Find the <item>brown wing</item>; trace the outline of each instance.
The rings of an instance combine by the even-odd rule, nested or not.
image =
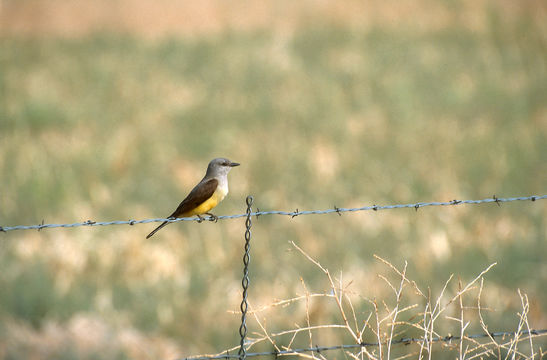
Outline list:
[[[218,179],[212,178],[205,181],[202,180],[199,184],[194,187],[187,197],[181,202],[177,208],[169,217],[178,217],[187,212],[192,210],[210,198],[213,194],[217,188],[218,184]]]

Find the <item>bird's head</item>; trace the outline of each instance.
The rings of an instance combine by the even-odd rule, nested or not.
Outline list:
[[[207,171],[207,175],[214,176],[222,175],[226,175],[233,167],[241,165],[239,163],[233,162],[226,158],[216,158],[211,160],[208,166]]]

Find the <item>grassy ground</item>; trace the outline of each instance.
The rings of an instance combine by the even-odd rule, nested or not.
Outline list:
[[[75,38],[2,36],[0,50],[0,223],[8,225],[158,217],[168,215],[203,173],[209,159],[221,155],[243,163],[230,174],[230,196],[216,209],[217,214],[243,213],[245,195],[252,194],[259,209],[302,210],[398,203],[544,194],[547,181],[547,46],[546,35],[530,13],[508,19],[495,9],[481,12],[481,31],[453,22],[444,27],[374,26],[363,29],[337,23],[308,23],[291,32],[230,30],[190,38],[174,36],[154,40],[108,32]],[[153,225],[1,233],[0,252],[0,358],[170,358],[219,350],[238,343],[239,314],[240,284],[244,220],[215,223],[180,223],[169,226],[148,242],[144,238]],[[376,277],[386,269],[372,257],[376,253],[399,267],[407,260],[410,277],[437,294],[451,273],[468,282],[494,261],[499,263],[487,274],[482,299],[493,310],[486,315],[491,330],[514,330],[520,305],[517,287],[529,295],[531,327],[547,328],[546,203],[526,203],[352,213],[289,218],[264,216],[254,221],[250,300],[256,307],[304,293],[301,277],[311,292],[329,291],[323,275],[287,243],[292,240],[365,298],[385,299],[391,293]],[[288,313],[268,314],[269,331],[305,326],[306,316],[300,307],[287,308]],[[317,324],[336,323],[336,311],[319,303],[313,319]],[[449,321],[438,325],[440,334],[455,333]],[[320,339],[325,346],[342,340],[334,335]],[[371,307],[362,303],[355,311],[365,315]]]

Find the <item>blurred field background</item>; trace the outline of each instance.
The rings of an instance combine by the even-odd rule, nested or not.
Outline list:
[[[252,194],[259,210],[304,210],[367,205],[535,195],[547,192],[547,7],[543,1],[424,0],[412,1],[175,1],[2,0],[0,10],[0,225],[139,219],[167,216],[201,177],[210,158],[224,156],[243,164],[230,173],[230,194],[215,211],[218,216],[245,212],[245,195]],[[0,233],[0,359],[165,359],[218,351],[238,343],[244,219],[228,221],[172,224],[147,241],[145,237],[155,224]],[[523,203],[353,213],[295,217],[264,217],[254,220],[249,301],[255,308],[304,293],[301,277],[310,292],[329,291],[323,275],[287,243],[292,240],[365,298],[385,299],[391,292],[377,277],[386,268],[372,257],[376,253],[399,267],[408,260],[410,278],[437,294],[451,273],[468,281],[493,262],[499,262],[486,276],[483,295],[490,330],[515,330],[520,304],[517,288],[529,295],[531,327],[547,329],[547,202]],[[301,307],[273,308],[267,315],[268,330],[305,326],[306,316]],[[336,322],[333,310],[317,302],[312,321],[318,325]],[[331,345],[347,341],[330,334],[313,345]],[[437,329],[443,334],[456,332],[447,321]],[[358,313],[371,311],[363,304]]]

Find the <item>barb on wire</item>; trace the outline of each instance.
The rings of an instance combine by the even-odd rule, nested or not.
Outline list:
[[[382,206],[377,205],[354,208],[338,208],[322,210],[315,210],[301,211],[297,209],[294,211],[261,211],[251,212],[251,216],[272,215],[285,215],[293,218],[297,216],[306,215],[352,212],[373,210],[373,211],[394,209],[407,208],[413,208],[417,211],[420,208],[428,206],[456,206],[464,204],[470,204],[495,203],[499,205],[504,202],[523,201],[533,201],[547,199],[547,195],[504,198],[495,197],[478,200],[454,200],[446,202],[436,202],[386,205]],[[16,230],[31,230],[51,228],[68,228],[84,226],[132,225],[159,222],[199,221],[198,217],[189,217],[187,218],[158,218],[139,220],[97,222],[90,220],[84,222],[65,224],[50,224],[7,226],[0,226],[0,232],[6,232]],[[233,219],[247,217],[247,214],[237,214],[235,215],[218,216],[218,220],[227,219]]]
[[[252,224],[251,220],[253,197],[249,195],[246,199],[247,209],[246,214],[247,218],[245,223],[246,227],[245,236],[245,252],[243,258],[244,269],[243,272],[242,286],[243,290],[241,306],[240,307],[242,315],[241,320],[241,324],[239,329],[240,339],[240,348],[238,354],[239,359],[244,360],[247,356],[245,340],[247,332],[246,318],[248,307],[247,294],[250,281],[249,276],[249,270],[248,270],[250,259],[250,251],[251,229]]]
[[[381,343],[377,342],[368,343],[364,342],[359,344],[349,344],[329,346],[318,346],[306,348],[300,348],[263,352],[246,353],[247,357],[271,356],[290,355],[311,352],[318,352],[334,350],[345,350],[358,348],[375,347],[388,344],[385,342]],[[462,338],[469,339],[491,338],[508,337],[535,336],[542,336],[547,334],[547,329],[533,330],[516,332],[512,331],[495,332],[466,335]],[[461,336],[448,335],[443,337],[435,337],[431,339],[417,338],[403,338],[391,341],[390,345],[408,345],[414,343],[420,343],[425,341],[449,343],[462,340]],[[187,357],[182,360],[212,360],[221,359],[240,358],[240,355],[231,355],[227,353],[224,354]]]

